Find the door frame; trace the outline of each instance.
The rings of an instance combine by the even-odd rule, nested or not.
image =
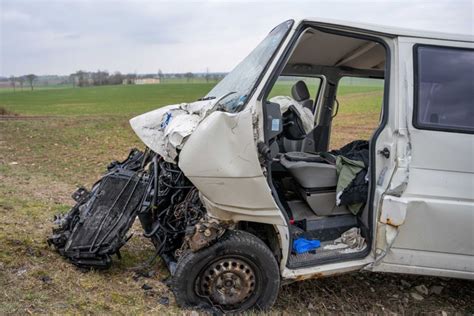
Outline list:
[[[370,174],[368,204],[368,217],[369,235],[368,246],[364,252],[353,254],[349,258],[332,260],[324,263],[324,265],[333,263],[337,264],[343,261],[354,261],[363,259],[370,255],[375,245],[375,232],[377,228],[377,208],[374,200],[376,183],[377,179],[375,162],[377,153],[377,140],[379,136],[386,127],[389,120],[389,105],[392,81],[392,77],[391,69],[394,62],[392,48],[388,41],[394,41],[396,36],[350,27],[341,26],[336,24],[331,24],[303,21],[296,28],[283,51],[279,56],[274,67],[270,70],[270,74],[260,90],[257,97],[258,102],[261,106],[262,118],[266,117],[266,110],[263,102],[267,97],[290,57],[302,33],[308,28],[314,28],[332,34],[346,36],[373,41],[379,43],[384,47],[386,54],[386,58],[384,78],[384,88],[381,120],[379,125],[370,139],[369,158],[369,172]],[[287,225],[291,225],[282,204],[279,199],[271,177],[271,172],[267,172],[267,179],[276,203],[284,215]],[[303,275],[307,273],[311,273],[311,269],[318,269],[323,266],[309,266],[293,270],[286,268],[288,275]],[[287,259],[291,253],[291,247],[288,247],[288,251],[287,255],[282,257]],[[267,162],[266,165],[267,170],[271,170],[271,162]],[[289,245],[292,245],[292,237],[289,233]],[[359,268],[355,264],[354,269]],[[288,262],[284,262],[285,267]]]

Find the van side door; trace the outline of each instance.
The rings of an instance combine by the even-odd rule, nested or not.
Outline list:
[[[388,212],[397,213],[396,236],[377,270],[385,271],[474,278],[474,54],[473,43],[424,39],[400,38],[400,47],[399,84],[406,103],[399,106],[406,107],[406,131],[408,142],[406,149],[408,158],[406,183],[397,196],[386,195],[383,202],[380,221],[392,226]]]

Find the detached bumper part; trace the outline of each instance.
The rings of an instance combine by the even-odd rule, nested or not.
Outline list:
[[[143,152],[132,151],[128,159],[120,164],[116,162],[109,167],[109,172],[95,184],[90,192],[83,188],[78,189],[73,196],[77,203],[65,216],[57,217],[55,221],[57,227],[53,229],[53,235],[48,239],[48,243],[56,248],[60,254],[67,258],[74,264],[80,267],[108,268],[111,263],[111,257],[114,253],[120,256],[119,249],[131,238],[126,236],[135,219],[137,214],[144,203],[143,202],[148,186],[148,175],[138,170],[140,166],[132,161],[144,159]]]

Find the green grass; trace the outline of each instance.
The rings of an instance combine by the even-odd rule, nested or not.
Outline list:
[[[192,84],[172,84],[150,85],[124,85],[76,88],[39,90],[18,92],[0,93],[0,105],[15,113],[27,115],[72,115],[76,116],[87,115],[132,115],[142,113],[169,104],[193,101],[203,96],[212,88],[213,84],[200,83]]]
[[[53,90],[60,89],[71,88],[74,86],[71,84],[57,84],[53,85],[44,85],[38,86],[34,85],[34,87],[33,91],[38,90]],[[11,93],[17,92],[21,92],[32,91],[30,87],[26,84],[22,88],[18,86],[16,86],[14,90],[12,86],[5,87],[1,87],[0,90],[0,94],[2,93],[6,93],[13,92]]]
[[[131,116],[151,110],[165,105],[193,101],[203,96],[213,87],[214,83],[194,83],[190,84],[176,83],[167,83],[155,85],[122,85],[78,88],[48,89],[29,91],[5,92],[0,94],[0,106],[11,112],[23,115],[66,115],[71,116],[94,115],[120,115]],[[380,87],[368,86],[341,86],[338,94],[342,96],[356,92],[360,93],[376,91],[380,91]],[[272,90],[272,95],[291,95],[291,85],[280,83]]]

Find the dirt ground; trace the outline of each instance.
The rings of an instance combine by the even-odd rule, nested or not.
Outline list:
[[[73,266],[48,247],[45,241],[51,230],[53,214],[67,210],[73,202],[69,197],[77,185],[84,184],[90,185],[101,173],[110,160],[123,158],[127,154],[128,148],[140,145],[122,117],[101,117],[71,118],[46,117],[33,120],[20,119],[0,121],[0,315],[15,314],[193,314],[178,308],[166,285],[168,274],[164,266],[159,260],[146,269],[141,267],[153,254],[153,249],[147,239],[142,236],[138,225],[133,226],[134,236],[122,251],[123,259],[114,261],[113,267],[107,271],[84,272]],[[269,313],[283,315],[306,314],[358,314],[363,313],[386,314],[474,314],[474,285],[473,281],[431,277],[359,272],[327,278],[310,280],[283,286],[275,306]],[[356,127],[351,129],[346,126],[341,132],[348,134],[339,138],[334,146],[352,136]],[[370,129],[362,128],[356,136],[370,134]],[[378,117],[374,116],[368,119],[376,122]]]

